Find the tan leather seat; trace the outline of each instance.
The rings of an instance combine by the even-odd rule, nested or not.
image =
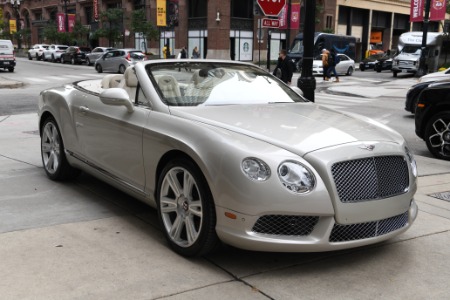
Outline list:
[[[130,100],[134,101],[136,97],[137,88],[138,84],[138,80],[136,76],[134,68],[130,67],[128,68],[127,68],[123,76],[123,78],[118,87],[122,88],[126,90],[130,98]]]
[[[123,75],[121,74],[110,74],[104,76],[101,82],[101,86],[103,89],[112,88],[118,87],[120,83],[123,78]]]
[[[165,98],[172,98],[181,97],[181,94],[179,86],[176,80],[173,76],[169,75],[162,75],[154,78],[157,79],[157,83]]]

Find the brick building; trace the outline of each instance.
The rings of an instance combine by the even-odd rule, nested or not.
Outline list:
[[[271,60],[276,58],[279,50],[292,41],[297,33],[302,31],[305,12],[303,0],[286,0],[287,3],[300,5],[300,23],[299,28],[284,30],[269,28],[259,28],[258,20],[263,17],[254,0],[166,0],[167,8],[175,5],[177,25],[170,27],[159,27],[160,41],[145,41],[142,36],[130,30],[130,17],[132,10],[145,9],[147,20],[157,27],[157,6],[160,0],[22,0],[16,10],[9,1],[1,0],[0,5],[5,25],[19,14],[22,27],[31,30],[31,39],[22,42],[24,48],[33,44],[47,42],[43,34],[45,26],[51,22],[55,22],[59,13],[74,14],[77,21],[89,28],[90,34],[85,38],[90,47],[101,46],[109,46],[106,38],[94,39],[92,33],[104,25],[95,17],[100,12],[105,11],[109,8],[123,8],[124,17],[120,25],[123,35],[121,40],[112,45],[116,47],[136,47],[159,55],[164,44],[169,43],[173,53],[177,53],[183,46],[187,46],[189,54],[196,45],[203,57],[251,61],[266,60],[268,37],[270,31]],[[409,24],[410,0],[316,0],[316,31],[325,31],[355,36],[358,40],[359,59],[371,45],[371,34],[377,32],[377,46],[385,50],[395,47],[400,34],[407,31],[421,29],[421,23]],[[429,31],[439,31],[439,24],[431,22]]]

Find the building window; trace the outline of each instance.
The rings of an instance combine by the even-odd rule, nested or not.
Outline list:
[[[207,0],[193,0],[189,1],[189,18],[202,18],[207,17]]]
[[[333,28],[333,17],[331,15],[327,15],[326,18],[326,28]]]
[[[253,17],[253,6],[254,1],[252,0],[232,0],[231,3],[231,17],[238,18],[243,18],[252,19]]]
[[[87,6],[89,7],[85,7],[85,12],[87,24],[89,24],[93,22],[94,21],[93,18],[93,7],[91,6]]]

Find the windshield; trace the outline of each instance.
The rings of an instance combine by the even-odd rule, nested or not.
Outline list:
[[[290,51],[290,53],[304,54],[303,53],[304,51],[303,40],[297,39],[295,39],[293,43],[293,45]]]
[[[422,54],[421,53],[421,47],[416,45],[405,45],[401,52],[402,53],[418,55]]]
[[[277,78],[264,70],[255,66],[224,63],[190,62],[172,62],[157,64],[147,65],[147,71],[165,103],[170,106],[196,106],[254,104],[283,103],[308,102],[296,93]]]

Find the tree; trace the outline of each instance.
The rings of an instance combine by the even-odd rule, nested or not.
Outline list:
[[[133,11],[131,17],[131,28],[132,32],[137,33],[142,33],[146,41],[149,40],[158,40],[159,35],[157,30],[151,23],[146,20],[145,11],[142,9],[138,9],[140,10]]]
[[[82,25],[80,21],[77,20],[75,23],[71,33],[71,44],[78,45],[86,45],[88,44],[87,39],[87,37],[89,33],[89,29],[83,25]]]
[[[55,44],[65,41],[68,39],[66,33],[64,32],[58,32],[57,26],[55,22],[51,22],[44,27],[43,31],[43,35],[47,41],[48,43]]]
[[[123,28],[123,10],[120,8],[111,8],[113,9],[108,9],[100,14],[101,28],[95,31],[94,35],[97,37],[104,37],[108,39],[110,47],[113,47],[116,42],[122,40]]]

